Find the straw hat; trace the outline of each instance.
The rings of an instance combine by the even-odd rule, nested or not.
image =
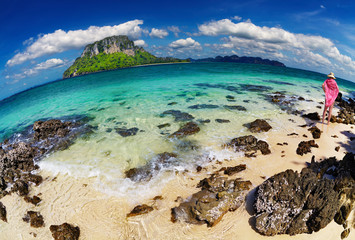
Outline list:
[[[335,74],[331,72],[326,76],[330,78],[336,79],[334,75]]]

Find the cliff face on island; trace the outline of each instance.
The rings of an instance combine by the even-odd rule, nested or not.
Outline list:
[[[80,57],[76,59],[72,66],[69,67],[63,74],[63,79],[102,71],[111,70],[139,65],[160,63],[181,62],[188,62],[188,60],[184,60],[168,57],[163,58],[155,56],[146,51],[141,47],[135,46],[134,42],[130,40],[127,36],[119,35],[121,36],[112,36],[93,43],[86,46]]]
[[[257,64],[268,65],[285,67],[286,66],[282,63],[274,60],[264,59],[263,59],[259,57],[245,57],[247,56],[240,57],[236,55],[230,55],[232,56],[227,56],[221,57],[223,56],[218,56],[214,58],[209,58],[199,59],[193,60],[195,59],[191,59],[192,62],[227,62],[244,63]]]

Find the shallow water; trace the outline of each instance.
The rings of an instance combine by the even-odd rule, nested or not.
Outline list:
[[[55,82],[23,92],[0,102],[0,136],[2,140],[24,129],[36,120],[49,118],[74,119],[84,116],[89,116],[89,124],[95,127],[94,133],[88,137],[79,138],[69,149],[52,154],[40,162],[41,169],[56,172],[66,173],[79,177],[98,177],[97,186],[109,193],[120,195],[138,189],[148,189],[157,183],[162,183],[173,177],[172,171],[181,171],[206,164],[213,159],[222,159],[238,156],[220,146],[233,138],[250,133],[243,125],[258,118],[268,119],[275,131],[288,125],[284,119],[291,118],[282,109],[266,100],[267,96],[277,91],[282,92],[289,96],[303,96],[307,101],[297,101],[292,108],[307,112],[315,112],[323,99],[323,92],[321,86],[325,76],[316,73],[294,69],[259,65],[227,63],[193,63],[142,67],[99,73]],[[164,152],[175,152],[178,156],[171,165],[164,167],[162,172],[151,181],[151,185],[137,184],[124,177],[124,171],[147,164],[158,154]],[[168,110],[177,110],[192,115],[201,128],[199,133],[180,140],[168,137],[186,122],[175,120],[174,116],[162,113]],[[338,80],[339,89],[347,96],[355,92],[355,83]],[[137,134],[133,136],[123,137],[117,133],[116,128],[138,128]],[[228,123],[218,123],[216,119],[230,120]],[[171,124],[161,129],[157,125]],[[210,123],[201,123],[202,120],[210,120]],[[267,135],[260,134],[266,140]]]

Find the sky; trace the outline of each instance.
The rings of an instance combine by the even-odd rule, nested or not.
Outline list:
[[[81,53],[86,45],[112,35],[126,35],[138,45],[157,56],[169,56],[181,58],[199,58],[231,55],[261,57],[283,62],[286,66],[318,72],[325,74],[332,72],[338,77],[355,82],[355,0],[349,0],[221,0],[139,1],[115,0],[96,1],[89,0],[81,1],[69,0],[1,0],[0,5],[0,100],[29,88],[62,78],[63,73]]]

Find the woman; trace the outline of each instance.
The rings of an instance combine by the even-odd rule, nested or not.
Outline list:
[[[331,117],[331,115],[335,99],[337,98],[339,91],[337,84],[335,80],[334,74],[331,71],[331,73],[327,75],[328,79],[326,79],[322,86],[323,90],[325,93],[325,105],[323,113],[322,123],[324,123],[324,120],[327,109],[329,109],[328,116],[328,124],[329,124]]]

